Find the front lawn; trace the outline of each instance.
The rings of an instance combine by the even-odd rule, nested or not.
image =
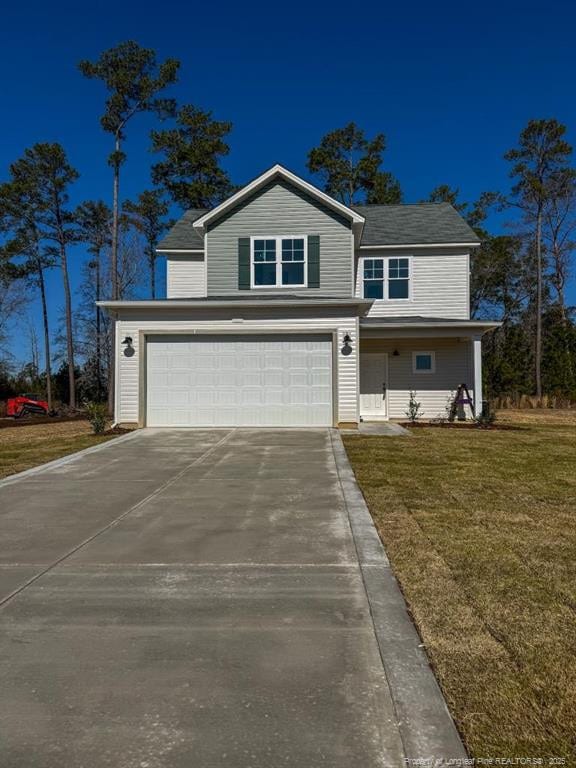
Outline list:
[[[111,439],[117,435],[94,435],[87,420],[33,424],[0,430],[0,478],[19,472]]]
[[[464,431],[429,428],[414,430],[412,437],[343,436],[346,449],[451,710],[471,755],[478,757],[566,758],[566,765],[576,765],[576,413],[505,414],[505,421],[522,423],[519,431]]]

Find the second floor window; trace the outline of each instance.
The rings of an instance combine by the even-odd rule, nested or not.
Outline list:
[[[384,258],[364,258],[363,263],[363,297],[371,299],[408,299],[410,295],[410,259],[405,257],[400,258],[392,257]]]
[[[252,287],[306,287],[307,239],[304,235],[300,237],[292,237],[252,238]]]

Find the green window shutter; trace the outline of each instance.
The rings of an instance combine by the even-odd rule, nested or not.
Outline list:
[[[320,288],[320,235],[310,235],[308,238],[308,288]]]
[[[238,286],[239,290],[250,290],[251,285],[250,272],[250,238],[238,238]]]

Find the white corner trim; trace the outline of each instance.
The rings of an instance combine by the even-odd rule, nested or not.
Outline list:
[[[246,196],[265,184],[271,179],[278,176],[290,182],[297,187],[323,202],[351,220],[355,225],[363,225],[366,219],[355,211],[341,203],[280,165],[276,164],[237,192],[229,198],[193,222],[193,227],[200,230],[204,230],[206,223],[223,213]]]

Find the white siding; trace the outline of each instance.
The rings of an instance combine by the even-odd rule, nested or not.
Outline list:
[[[249,331],[271,331],[285,333],[292,331],[323,332],[338,332],[338,347],[334,354],[336,362],[335,381],[337,422],[358,422],[358,340],[359,336],[358,319],[351,309],[347,317],[345,308],[308,308],[304,310],[272,308],[252,309],[239,306],[231,309],[168,310],[153,313],[135,310],[123,310],[116,325],[117,339],[132,336],[134,353],[130,358],[121,350],[118,359],[118,385],[116,422],[139,422],[140,374],[140,332],[183,333],[203,332],[207,333],[222,332],[243,334]],[[352,352],[349,356],[340,353],[346,333],[352,337]]]
[[[206,265],[203,254],[184,254],[182,255],[169,255],[166,260],[167,276],[167,298],[183,298],[206,297]]]
[[[473,398],[473,371],[470,340],[424,338],[420,339],[384,340],[376,339],[362,340],[361,357],[371,351],[388,351],[389,369],[387,386],[389,417],[395,419],[405,419],[411,390],[416,391],[416,399],[421,403],[424,419],[446,417],[446,406],[450,397],[454,395],[459,385],[465,382]],[[436,372],[431,374],[414,374],[412,368],[412,351],[434,351],[436,360]],[[467,407],[466,414],[470,417],[470,411]],[[399,352],[398,356],[393,355],[394,350]]]
[[[357,260],[356,281],[356,296],[362,297],[363,258],[380,257],[403,257],[410,256],[412,264],[411,295],[410,300],[375,300],[367,316],[378,317],[417,316],[462,319],[469,319],[469,253],[446,250],[424,249],[417,251],[393,251],[387,250],[362,250]]]

